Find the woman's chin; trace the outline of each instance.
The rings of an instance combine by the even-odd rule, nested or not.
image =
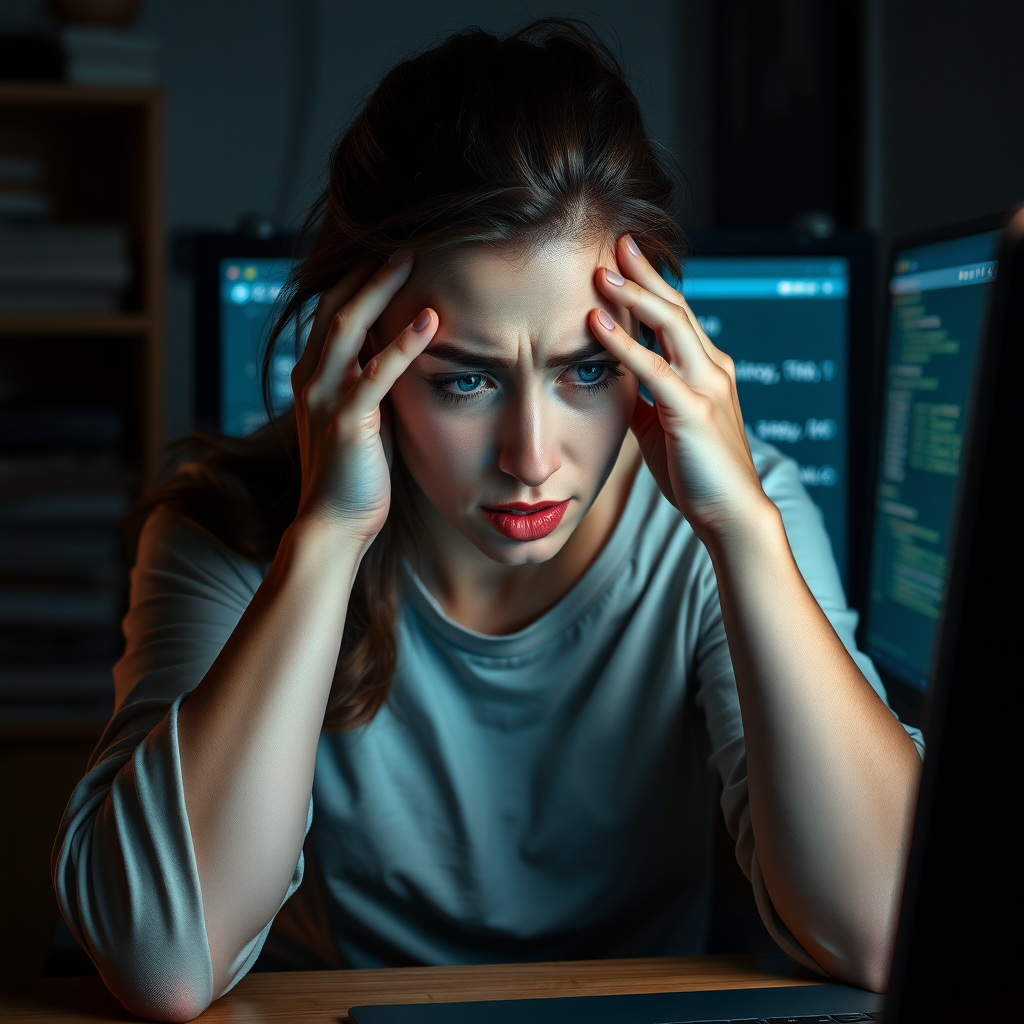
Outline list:
[[[474,524],[472,531],[462,531],[478,550],[493,561],[504,565],[513,566],[546,562],[557,554],[571,535],[571,531],[565,523],[545,537],[531,540],[516,539],[504,536],[492,527],[486,524]]]

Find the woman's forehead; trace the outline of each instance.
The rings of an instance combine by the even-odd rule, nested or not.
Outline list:
[[[594,283],[594,272],[601,266],[616,268],[613,251],[607,240],[585,241],[569,237],[549,240],[524,252],[494,247],[474,246],[443,258],[424,258],[420,283],[411,278],[410,287],[422,286],[424,299],[437,310],[441,323],[440,335],[468,332],[475,336],[504,335],[509,330],[560,334],[565,330],[585,331],[584,319],[591,308],[603,303]]]

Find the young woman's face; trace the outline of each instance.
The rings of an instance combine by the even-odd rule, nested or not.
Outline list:
[[[433,307],[441,321],[436,337],[391,390],[396,445],[413,479],[441,518],[491,559],[509,565],[546,561],[558,552],[594,502],[616,461],[636,402],[638,382],[601,347],[587,327],[587,312],[601,306],[635,336],[635,324],[624,309],[608,302],[594,287],[594,273],[601,266],[617,269],[611,245],[566,239],[553,241],[523,257],[481,246],[444,260],[422,261],[372,330],[376,346],[390,342],[425,306]]]

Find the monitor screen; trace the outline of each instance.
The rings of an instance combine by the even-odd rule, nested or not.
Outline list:
[[[876,663],[916,691],[926,691],[945,594],[964,438],[972,417],[972,400],[987,309],[995,281],[998,230],[896,251],[889,281],[889,339],[886,365],[884,421],[876,484],[869,592],[865,626],[866,649]]]
[[[748,430],[798,461],[800,477],[821,510],[841,575],[846,584],[848,540],[848,360],[850,261],[847,257],[767,256],[693,256],[685,266],[682,291],[710,339],[735,360],[740,403]]]
[[[268,421],[261,390],[261,371],[264,348],[280,307],[278,300],[292,266],[292,260],[281,258],[222,258],[219,262],[220,350],[219,385],[220,431],[233,437],[247,434]],[[290,373],[294,363],[294,330],[278,343],[271,374],[271,395],[275,410],[286,408],[292,401]]]

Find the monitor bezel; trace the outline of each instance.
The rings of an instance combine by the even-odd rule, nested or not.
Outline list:
[[[857,638],[859,648],[867,651],[868,598],[875,531],[875,502],[884,433],[883,411],[885,407],[888,359],[891,342],[890,332],[891,316],[889,284],[892,278],[897,253],[922,246],[1005,229],[1011,215],[1009,210],[947,225],[910,232],[894,237],[889,245],[882,284],[884,298],[881,305],[882,317],[875,378],[873,384],[876,417],[872,427],[872,440],[867,481],[868,500],[864,525],[864,538],[866,542],[859,560],[863,568],[863,594]],[[903,721],[916,726],[923,725],[929,691],[920,691],[886,667],[876,663],[876,668],[886,688],[891,705]],[[960,478],[954,503],[954,520],[951,526],[951,537],[955,533],[963,483]],[[988,342],[985,322],[981,327],[977,359],[984,360],[984,347]],[[977,409],[976,392],[971,396],[973,409]],[[974,421],[972,417],[967,429],[971,430]]]
[[[190,237],[188,260],[193,280],[193,424],[196,429],[221,433],[221,365],[220,264],[225,259],[297,259],[296,235],[280,234],[265,238],[235,233],[205,233]]]
[[[859,555],[864,548],[864,511],[870,498],[868,469],[871,451],[858,439],[870,436],[874,428],[875,412],[873,407],[876,353],[874,321],[875,272],[877,239],[871,232],[843,229],[821,239],[803,232],[766,229],[719,229],[694,231],[689,236],[691,247],[687,257],[840,257],[849,260],[848,332],[847,455],[847,600],[851,607],[861,611],[866,594],[866,573]]]

